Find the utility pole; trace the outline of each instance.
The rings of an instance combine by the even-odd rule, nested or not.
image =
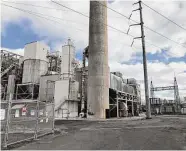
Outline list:
[[[142,43],[143,57],[143,62],[144,76],[144,80],[145,92],[146,108],[146,117],[147,119],[151,119],[151,113],[150,104],[149,95],[148,80],[147,65],[146,53],[145,46],[145,41],[144,28],[143,23],[144,25],[142,11],[141,0],[139,0],[139,1],[133,4],[134,5],[139,3],[139,8],[132,11],[133,12],[139,10],[140,12],[140,23],[138,24],[134,24],[130,25],[127,34],[129,31],[131,26],[133,26],[140,25],[141,27],[141,37],[136,37],[134,38],[131,46],[133,45],[135,39],[139,39],[140,38],[142,39]],[[129,18],[129,20],[131,16],[132,16],[132,12]]]
[[[139,0],[140,17],[141,27],[142,44],[143,54],[143,60],[144,76],[145,92],[146,108],[147,106],[146,117],[147,119],[151,118],[150,102],[149,97],[148,81],[147,65],[146,53],[145,46],[145,42],[144,29],[143,24],[144,24],[143,20],[142,11],[141,0]]]

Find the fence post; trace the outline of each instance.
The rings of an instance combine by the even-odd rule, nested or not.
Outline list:
[[[13,96],[12,93],[10,93],[8,103],[8,107],[6,121],[5,129],[4,142],[4,147],[7,148],[8,136],[9,131],[10,117],[11,111],[12,97]]]
[[[53,95],[53,104],[52,108],[53,112],[53,118],[52,116],[53,119],[52,132],[54,135],[55,123],[55,100]],[[51,81],[54,83],[53,92],[54,95],[55,93],[55,81]]]
[[[52,129],[52,133],[54,133],[55,123],[55,107],[54,100],[52,106],[53,113],[52,117],[53,121]]]
[[[37,139],[38,128],[39,118],[39,100],[37,100],[36,111],[36,119],[35,130],[34,139]]]

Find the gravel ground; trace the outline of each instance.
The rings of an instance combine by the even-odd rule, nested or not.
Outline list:
[[[9,129],[8,140],[7,144],[9,144],[22,140],[26,139],[33,138],[35,133],[35,127],[36,121],[34,120],[28,121],[28,120],[20,122],[16,121],[14,121],[9,124]],[[38,123],[38,135],[40,135],[50,131],[52,131],[52,124],[53,124],[52,120],[50,120],[46,123],[45,121],[41,122]],[[1,148],[3,148],[4,144],[4,140],[5,126],[5,122],[1,122]]]
[[[60,121],[56,122],[56,128],[61,130],[61,134],[49,135],[31,143],[26,144],[16,149],[17,150],[65,150],[97,150],[120,150],[118,149],[127,150],[186,150],[186,116],[156,116],[149,120],[117,120],[95,121]]]

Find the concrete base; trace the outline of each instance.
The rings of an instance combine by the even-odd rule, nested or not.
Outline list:
[[[58,118],[63,118],[61,119],[65,118],[63,119],[68,118],[74,118],[78,117],[78,102],[76,101],[68,101],[70,100],[67,101],[62,105],[60,109],[57,110],[59,111],[55,111],[55,117]]]

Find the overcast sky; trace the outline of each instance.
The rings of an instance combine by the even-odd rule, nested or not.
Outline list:
[[[7,5],[30,11],[45,18],[41,18],[6,6],[1,6],[1,48],[12,51],[16,53],[23,54],[24,46],[27,43],[38,40],[43,41],[51,47],[51,51],[57,50],[61,51],[61,47],[69,37],[73,40],[76,48],[76,56],[80,61],[82,58],[82,51],[88,44],[88,35],[89,19],[81,15],[60,6],[50,1],[12,1],[4,2],[1,0],[1,2]],[[179,27],[154,12],[143,4],[144,25],[185,46],[185,48],[145,28],[146,49],[147,53],[148,66],[149,84],[151,79],[153,80],[154,86],[166,86],[173,85],[175,72],[180,90],[180,97],[186,96],[186,30]],[[140,81],[144,80],[143,79],[141,40],[135,40],[133,47],[130,47],[133,38],[108,27],[109,57],[109,65],[111,71],[119,71],[123,73],[124,78],[135,78]],[[144,3],[148,5],[183,27],[186,28],[186,1],[144,1]],[[118,14],[108,9],[108,24],[124,32],[127,32],[129,25],[135,23]],[[108,4],[109,7],[127,16],[130,16],[131,11],[138,7],[131,5],[136,1],[110,1]],[[89,17],[89,1],[58,1],[59,3],[83,13]],[[173,98],[174,96],[173,91],[156,92],[155,95],[158,97]],[[140,27],[136,26],[131,28],[129,33],[136,37],[140,36]],[[139,12],[135,11],[132,16],[133,20],[139,21]],[[142,97],[144,98],[144,87],[141,82]],[[33,5],[47,7],[49,8],[34,7]],[[29,6],[21,4],[18,3],[28,4]]]

